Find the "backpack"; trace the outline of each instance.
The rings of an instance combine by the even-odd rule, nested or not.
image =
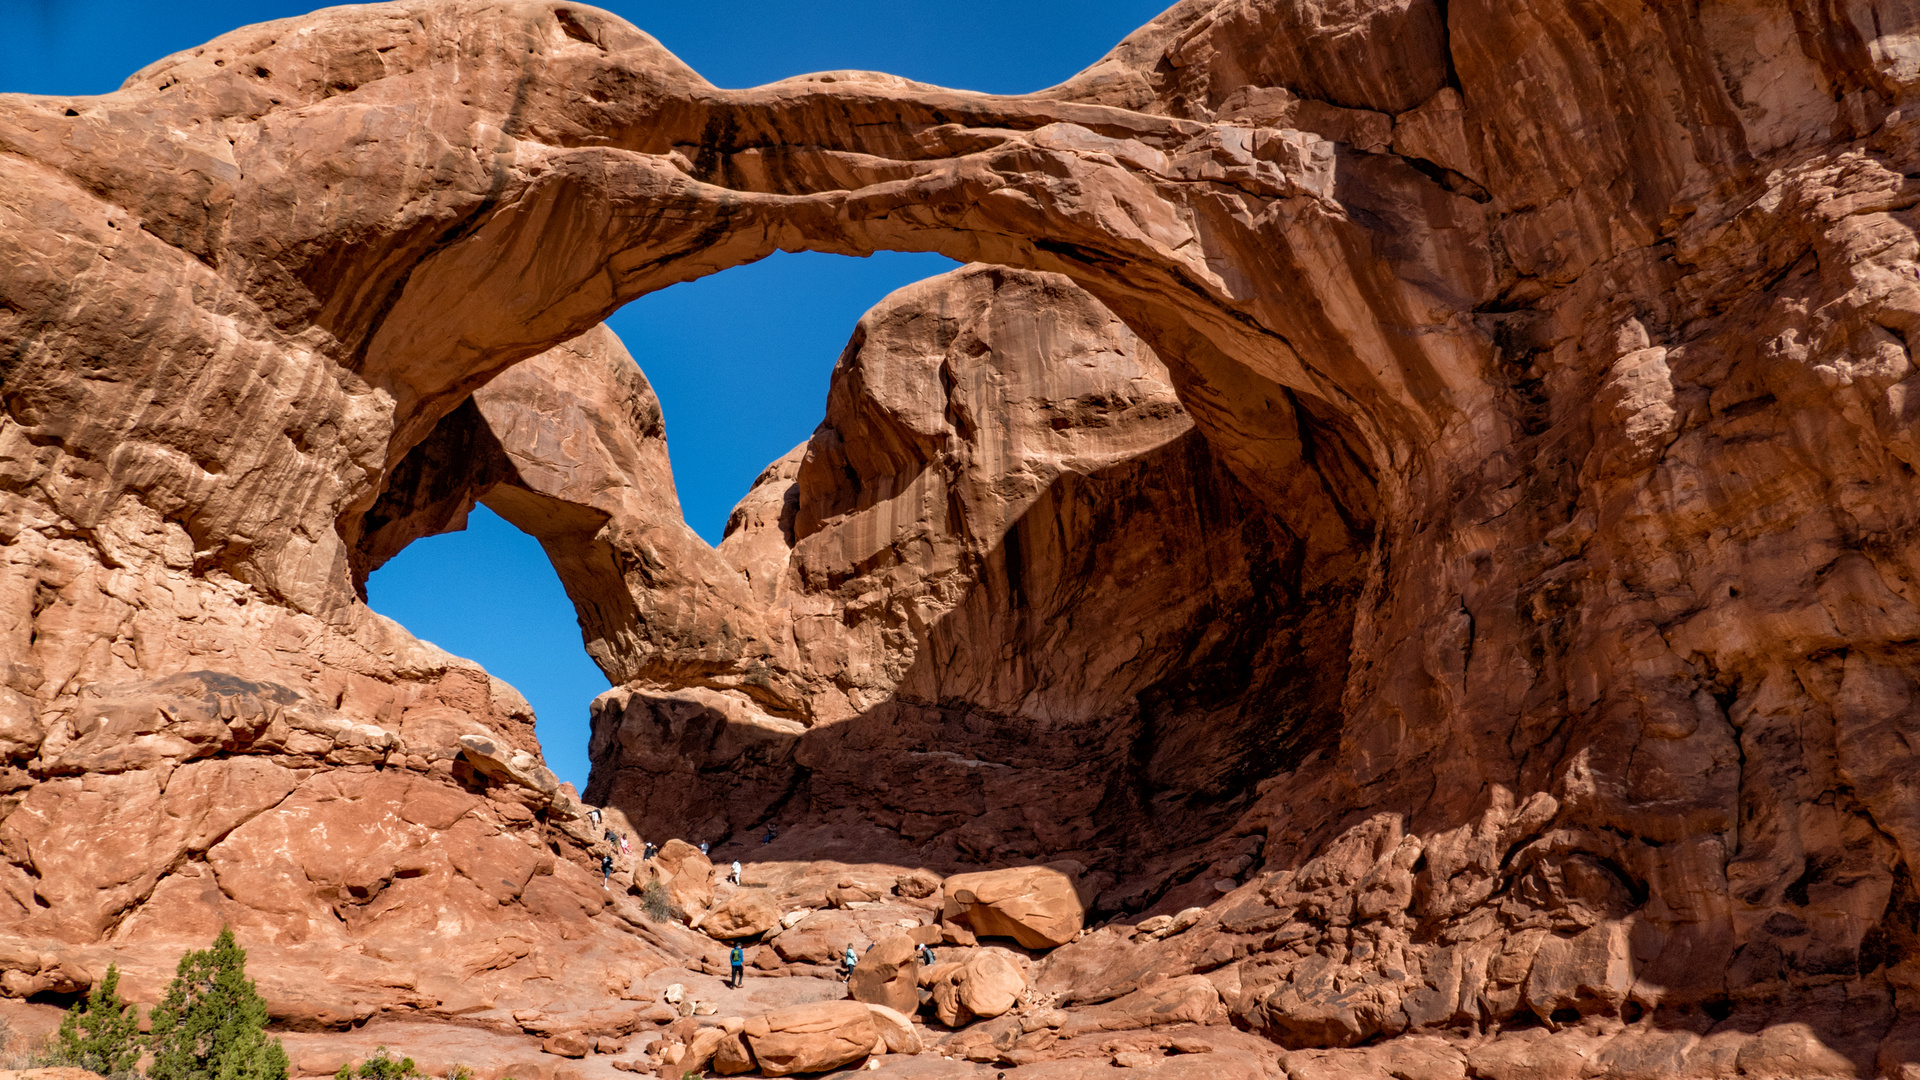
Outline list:
[[[730,955],[730,961],[732,966],[743,966],[744,955],[742,950],[738,945],[732,948]]]

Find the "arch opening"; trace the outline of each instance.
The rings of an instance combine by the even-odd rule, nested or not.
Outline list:
[[[607,679],[579,645],[576,610],[548,556],[533,537],[480,503],[441,533],[417,540],[372,574],[366,583],[369,606],[406,627],[415,636],[477,662],[520,692],[534,711],[537,734],[545,761],[560,779],[585,788],[590,764],[586,751],[585,704],[608,687]]]
[[[397,467],[363,534],[365,559],[477,501],[539,538],[574,600],[590,652],[617,688],[594,707],[588,801],[618,807],[644,832],[728,844],[775,822],[808,857],[837,842],[943,867],[1065,856],[1104,868],[1108,906],[1143,908],[1175,882],[1165,866],[1137,881],[1118,872],[1130,860],[1171,858],[1218,835],[1264,779],[1334,745],[1353,617],[1375,510],[1364,467],[1336,427],[1272,384],[1207,385],[1207,393],[1261,394],[1283,437],[1216,449],[1167,361],[1087,291],[1060,275],[976,264],[899,289],[860,319],[834,367],[821,422],[806,441],[765,468],[711,547],[681,519],[659,405],[634,359],[605,326],[506,371],[445,417]]]

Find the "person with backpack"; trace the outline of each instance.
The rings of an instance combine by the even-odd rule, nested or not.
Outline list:
[[[930,968],[934,966],[936,962],[933,951],[928,943],[920,945],[920,960],[923,966]]]
[[[842,958],[843,977],[849,978],[853,970],[857,967],[859,958],[855,951],[854,945],[849,943]]]
[[[739,860],[734,860],[731,865],[730,882],[736,885],[741,884],[742,868]]]
[[[739,944],[735,944],[730,951],[730,958],[731,972],[730,985],[734,988],[740,988],[744,981],[744,950]]]

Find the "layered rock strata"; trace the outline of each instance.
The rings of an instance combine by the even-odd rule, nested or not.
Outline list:
[[[354,579],[436,515],[433,493],[378,509],[404,461],[491,378],[587,332],[626,299],[785,248],[922,250],[1069,277],[1157,355],[1207,454],[1284,524],[1305,505],[1337,508],[1311,565],[1357,564],[1336,735],[1253,786],[1254,801],[1204,844],[1205,814],[1178,820],[1150,880],[1106,909],[1174,922],[1141,934],[1108,927],[1044,961],[1079,1014],[977,1032],[983,1059],[1034,1052],[1134,1015],[1237,1022],[1296,1048],[1392,1039],[1374,1049],[1287,1059],[1289,1069],[1648,1071],[1785,1075],[1898,1070],[1913,1061],[1915,861],[1912,390],[1915,13],[1877,0],[1793,6],[1185,0],[1068,84],[1022,98],[964,94],[856,72],[719,91],[629,25],[581,5],[417,0],[251,27],[155,65],[100,99],[0,98],[0,523],[10,569],[1,582],[10,922],[36,944],[135,934],[161,881],[221,872],[210,854],[250,830],[366,812],[390,838],[417,782],[461,814],[420,834],[422,862],[309,872],[261,930],[352,941],[351,898],[456,877],[449,839],[462,820],[514,853],[558,842],[557,885],[588,850],[537,786],[461,779],[406,741],[408,711],[442,708],[531,753],[519,707],[472,669],[409,640],[358,603]],[[648,672],[814,730],[808,679],[834,680],[834,662],[755,684],[754,656],[781,628],[710,640],[676,589],[613,588],[596,546],[577,555],[609,587],[583,622],[621,683]],[[983,858],[1062,855],[1150,823],[1128,810],[1079,834],[952,850]],[[20,948],[0,986],[26,994],[80,984],[51,948]],[[840,793],[798,804],[783,836],[814,836],[879,790],[848,778]],[[77,827],[101,792],[143,822],[113,833]],[[1526,1023],[1534,1030],[1434,1047],[1425,1035]],[[152,858],[127,877],[109,853],[130,837]],[[907,841],[921,826],[890,808],[868,821]],[[202,883],[193,911],[230,912]],[[541,483],[491,486],[506,504]]]

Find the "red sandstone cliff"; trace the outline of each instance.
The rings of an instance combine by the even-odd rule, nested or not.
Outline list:
[[[521,995],[566,948],[674,963],[706,947],[592,900],[590,832],[532,758],[524,705],[478,670],[415,642],[358,603],[355,578],[477,496],[538,531],[567,573],[596,657],[627,689],[598,713],[606,739],[690,703],[794,743],[793,768],[770,749],[751,789],[665,799],[630,778],[720,760],[711,744],[649,767],[647,738],[603,753],[606,797],[689,828],[884,829],[893,853],[974,859],[1071,855],[1116,879],[1094,903],[1123,921],[1050,953],[1031,973],[1061,1023],[969,1028],[975,1057],[1060,1054],[1151,1012],[1242,1027],[1295,1050],[1287,1069],[1539,1075],[1898,1073],[1914,1061],[1915,889],[1912,390],[1915,12],[1884,0],[1805,5],[1186,0],[1061,88],[989,98],[852,72],[722,92],[623,22],[576,4],[391,3],[249,28],[153,66],[101,99],[0,98],[0,537],[8,930],[0,987],[15,995],[81,986],[97,959],[235,917],[282,944],[288,984],[348,962],[364,918],[462,946]],[[924,385],[924,371],[992,372],[930,333],[855,343],[821,435],[743,505],[742,526],[716,556],[674,521],[639,385],[588,332],[621,301],[787,247],[858,253],[886,246],[1065,276],[1101,306],[1063,292],[1036,310],[1116,316],[1099,369],[1155,357],[1192,430],[1158,443],[1122,393],[1052,429],[1019,410],[1055,398],[1046,346],[1007,366],[1040,390]],[[1209,616],[1182,606],[1217,553],[1217,612],[1245,616],[1234,678],[1153,703],[1215,654],[1172,642]],[[1104,662],[1137,601],[1073,558],[1139,556],[1130,540],[1174,555],[1143,568],[1175,592],[1126,661]],[[924,791],[839,766],[864,749],[1002,764],[1043,778],[1004,789],[937,769]],[[460,892],[460,829],[521,884],[433,923],[425,906]],[[604,425],[601,481],[542,472],[544,431]],[[448,1016],[460,993],[375,974],[367,999]],[[1072,466],[1036,434],[1136,431]],[[1046,724],[1142,747],[1051,757]],[[1137,841],[1165,858],[1131,889],[1110,852]],[[521,362],[559,348],[578,358],[547,379]],[[1127,921],[1206,899],[1185,925]],[[484,471],[434,470],[436,445],[478,463]],[[294,1017],[353,1016],[342,992]],[[987,323],[980,342],[1046,341]],[[1045,523],[1056,546],[1006,544]],[[266,852],[302,851],[297,878]]]

